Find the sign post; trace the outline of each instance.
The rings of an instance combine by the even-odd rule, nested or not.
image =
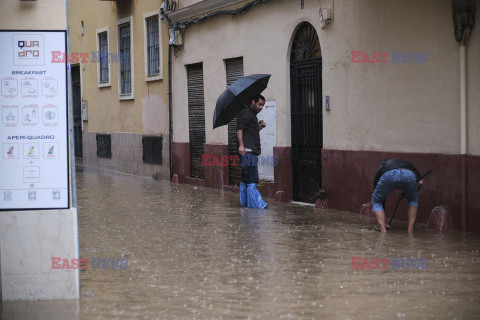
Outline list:
[[[78,228],[77,211],[73,195],[75,182],[73,176],[70,138],[67,79],[67,64],[65,60],[52,59],[53,54],[67,55],[66,31],[44,31],[40,30],[24,31],[0,30],[0,214],[0,271],[1,301],[79,299],[79,269],[54,269],[52,263],[52,257],[60,257],[69,261],[79,258],[78,247]]]
[[[66,31],[0,31],[0,79],[1,83],[0,102],[0,140],[2,156],[0,158],[0,210],[51,209],[69,209],[69,165],[67,101],[66,63],[55,63],[51,58],[53,52],[66,52]]]

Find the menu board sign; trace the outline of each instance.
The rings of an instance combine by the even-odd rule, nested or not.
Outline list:
[[[0,210],[69,208],[69,180],[66,74],[66,63],[56,63],[51,57],[51,52],[66,52],[66,31],[0,31],[0,81],[1,85],[0,96],[0,149],[2,153],[0,160]]]

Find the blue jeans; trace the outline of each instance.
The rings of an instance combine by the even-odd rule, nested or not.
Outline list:
[[[258,183],[259,181],[258,168],[258,157],[256,154],[252,153],[248,153],[244,155],[241,155],[241,161],[242,159],[241,165],[242,169],[241,182],[243,182],[246,184],[254,183]]]
[[[382,203],[384,202],[388,194],[389,194],[396,189],[402,189],[407,198],[409,207],[418,207],[417,183],[415,173],[406,169],[396,169],[385,172],[381,177],[376,187],[372,196],[373,212],[384,211]]]

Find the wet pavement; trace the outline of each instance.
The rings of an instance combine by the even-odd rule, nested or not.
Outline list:
[[[424,226],[418,225],[413,235],[407,235],[405,229],[398,228],[385,236],[371,229],[375,221],[362,219],[356,214],[333,210],[316,210],[310,205],[276,203],[271,199],[266,199],[271,207],[267,210],[240,208],[238,194],[219,190],[177,184],[86,167],[77,166],[77,183],[80,258],[89,259],[87,270],[81,270],[81,300],[77,302],[36,302],[3,303],[3,319],[40,319],[46,313],[45,319],[354,319],[478,319],[480,312],[480,236],[452,231],[443,234],[424,231]]]

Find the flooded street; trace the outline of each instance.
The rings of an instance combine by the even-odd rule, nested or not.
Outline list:
[[[324,319],[382,319],[393,318],[416,319],[476,319],[480,313],[480,236],[453,232],[441,234],[425,231],[420,224],[411,236],[401,228],[384,235],[372,230],[373,220],[361,220],[357,214],[333,210],[319,211],[308,205],[275,203],[272,199],[266,199],[270,207],[266,210],[240,208],[238,194],[213,189],[174,184],[164,181],[77,166],[77,190],[80,258],[90,260],[87,269],[81,271],[81,301],[74,306],[73,318],[86,319]],[[117,269],[93,268],[91,260],[113,259],[121,262]],[[22,319],[12,315],[15,304],[3,304],[3,319]],[[352,257],[359,257],[354,266],[362,266],[366,258],[371,269],[352,268]],[[60,306],[56,315],[52,313],[50,319],[64,319]],[[376,265],[372,259],[390,259],[382,265]]]

